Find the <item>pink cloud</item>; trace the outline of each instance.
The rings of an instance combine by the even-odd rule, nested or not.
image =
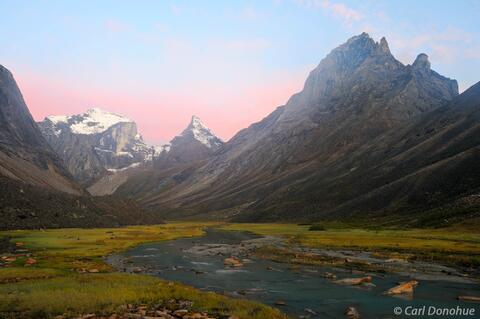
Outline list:
[[[327,0],[293,0],[298,4],[305,7],[310,8],[318,8],[323,10],[327,13],[341,20],[345,23],[350,25],[354,22],[360,21],[363,17],[362,13],[344,4],[339,2],[334,2]]]
[[[359,12],[348,7],[344,4],[340,3],[332,3],[326,0],[325,1],[321,1],[321,6],[325,9],[329,11],[335,16],[345,21],[346,23],[350,24],[353,22],[358,21],[362,18],[362,14],[359,13]]]

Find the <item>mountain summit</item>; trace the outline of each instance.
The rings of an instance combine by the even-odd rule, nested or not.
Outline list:
[[[182,132],[171,140],[170,143],[162,147],[161,153],[155,158],[154,163],[157,167],[161,167],[163,168],[182,163],[189,163],[198,161],[209,157],[225,143],[215,135],[197,116],[193,115],[189,124]]]
[[[145,144],[137,129],[136,123],[123,116],[96,108],[91,108],[84,113],[70,116],[59,115],[46,117],[44,121],[38,123],[40,130],[49,143],[64,161],[71,174],[82,184],[87,185],[106,174],[108,170],[116,170],[139,164],[152,159],[154,150]]]
[[[207,147],[215,149],[222,145],[223,143],[200,119],[198,116],[193,115],[190,123],[186,129],[179,135],[182,137],[194,136],[192,137]]]
[[[73,134],[83,134],[88,135],[102,133],[114,125],[121,123],[134,123],[131,120],[123,116],[96,108],[90,108],[83,114],[68,116],[59,115],[46,117],[44,121],[50,121],[59,129],[55,132],[60,135],[62,128],[68,128]]]

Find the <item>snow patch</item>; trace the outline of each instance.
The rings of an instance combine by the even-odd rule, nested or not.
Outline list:
[[[105,152],[114,154],[116,156],[128,156],[133,158],[134,156],[129,152],[125,151],[121,151],[115,152],[111,150],[98,148],[99,147],[95,147],[95,150],[101,152]]]
[[[222,144],[220,139],[217,137],[215,135],[197,116],[193,116],[190,126],[180,135],[183,135],[190,131],[193,133],[194,138],[209,148],[215,146],[219,146]]]
[[[93,108],[88,110],[84,114],[68,116],[57,115],[55,116],[49,116],[46,118],[56,125],[63,123],[67,124],[72,132],[76,134],[83,134],[88,135],[101,133],[116,124],[121,123],[128,123],[133,121],[118,114],[102,110],[98,108]]]
[[[137,167],[141,164],[141,162],[137,162],[135,163],[134,163],[126,167],[118,169],[111,168],[107,169],[107,171],[115,173],[127,170],[132,168]]]

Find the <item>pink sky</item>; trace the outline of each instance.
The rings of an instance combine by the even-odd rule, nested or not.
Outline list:
[[[168,141],[183,130],[188,124],[192,115],[196,115],[222,139],[227,140],[240,130],[260,120],[271,112],[278,106],[284,104],[290,96],[302,88],[306,73],[302,71],[295,75],[291,74],[274,75],[263,84],[247,84],[234,88],[226,84],[222,86],[209,84],[189,90],[188,94],[177,89],[163,91],[147,89],[135,91],[117,89],[92,87],[85,83],[72,83],[65,79],[41,76],[32,73],[22,72],[15,75],[17,81],[28,106],[36,121],[43,120],[46,115],[68,115],[82,113],[90,107],[97,107],[127,116],[137,123],[139,131],[147,142],[154,144]]]

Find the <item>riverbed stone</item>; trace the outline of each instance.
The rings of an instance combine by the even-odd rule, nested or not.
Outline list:
[[[413,294],[414,287],[418,286],[418,281],[414,280],[413,280],[406,282],[392,288],[385,292],[385,294],[390,295],[409,294]]]
[[[345,315],[351,319],[359,319],[361,318],[359,313],[357,309],[354,307],[351,306],[347,308],[345,312]]]
[[[239,267],[243,266],[243,264],[238,258],[234,257],[229,257],[224,260],[224,264],[225,266],[234,267]]]
[[[456,299],[463,301],[480,302],[480,296],[458,296],[458,298]]]
[[[338,284],[349,285],[360,285],[364,283],[369,283],[372,281],[372,277],[370,276],[365,276],[367,277],[353,278],[346,278],[334,281]]]

